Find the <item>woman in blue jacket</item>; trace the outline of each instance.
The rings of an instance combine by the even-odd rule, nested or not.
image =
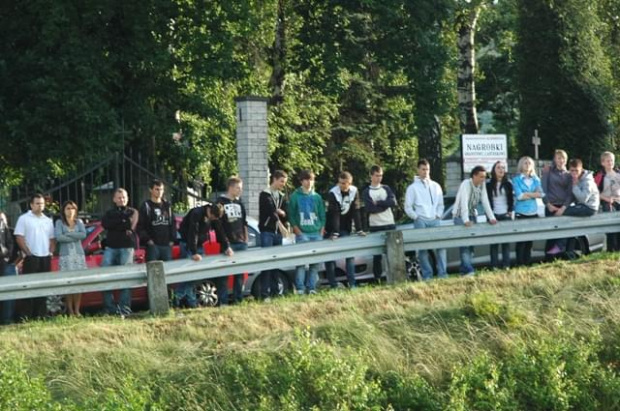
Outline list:
[[[514,211],[517,219],[525,219],[538,217],[538,206],[537,199],[544,197],[541,181],[536,174],[534,166],[534,160],[527,156],[523,156],[518,163],[518,175],[513,178],[513,185],[515,201]],[[531,262],[531,257],[532,241],[516,242],[517,265],[529,265]]]

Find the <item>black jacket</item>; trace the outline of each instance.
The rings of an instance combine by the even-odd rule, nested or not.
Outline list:
[[[102,220],[102,225],[107,231],[106,246],[113,248],[135,248],[137,244],[136,245],[135,233],[132,229],[131,216],[132,218],[133,213],[138,213],[138,211],[130,207],[116,207],[116,206],[106,212]]]
[[[262,232],[270,232],[275,233],[277,229],[276,225],[278,218],[282,223],[286,223],[288,215],[288,204],[283,193],[276,201],[272,195],[268,188],[267,190],[262,191],[259,195],[259,230]],[[276,212],[277,209],[281,209],[286,213],[286,217],[280,217]]]
[[[504,189],[507,198],[508,212],[512,212],[514,208],[514,195],[513,186],[510,181],[505,181],[500,185],[500,190]],[[496,186],[495,188],[490,180],[486,183],[486,187],[487,195],[489,200],[489,204],[493,207],[493,198],[495,195]]]
[[[166,246],[176,239],[176,231],[175,222],[170,203],[165,200],[158,204],[153,202],[149,199],[144,202],[141,206],[138,227],[138,231],[142,247],[146,245],[151,240],[157,245],[162,246]]]
[[[13,253],[14,243],[13,235],[10,229],[4,220],[0,219],[0,260],[5,261],[9,261],[11,258]],[[4,274],[5,273],[0,273],[0,276]]]
[[[326,226],[326,237],[343,232],[351,233],[354,224],[357,231],[362,231],[362,226],[360,212],[361,204],[359,195],[359,191],[356,191],[354,199],[350,199],[350,205],[348,211],[342,215],[343,207],[332,190],[328,195],[328,202]],[[349,193],[343,193],[343,199],[347,197]]]
[[[221,251],[223,252],[229,247],[229,243],[227,239],[220,220],[210,221],[207,216],[207,208],[211,208],[211,204],[197,207],[189,211],[187,215],[184,217],[179,230],[182,240],[186,242],[187,247],[191,254],[198,254],[198,247],[202,247],[202,244],[208,240],[210,230],[215,230],[217,242],[221,245]]]
[[[246,211],[243,203],[239,200],[233,200],[225,196],[220,196],[216,202],[223,206],[224,210],[224,214],[221,220],[223,228],[226,234],[228,240],[232,243],[247,243],[246,235],[247,225]]]

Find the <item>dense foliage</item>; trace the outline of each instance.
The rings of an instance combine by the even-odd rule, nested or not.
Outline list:
[[[385,165],[387,182],[401,187],[411,178],[417,157],[429,157],[434,175],[440,181],[443,158],[458,150],[458,133],[472,127],[463,124],[463,106],[470,114],[476,112],[471,100],[461,104],[463,92],[476,87],[480,130],[508,133],[514,146],[513,157],[530,151],[529,139],[536,127],[543,138],[542,157],[548,157],[554,147],[562,147],[592,162],[602,149],[614,148],[620,115],[617,106],[618,89],[619,7],[616,1],[598,0],[593,2],[537,0],[438,0],[339,1],[313,0],[225,1],[151,0],[135,3],[112,0],[93,2],[45,1],[21,2],[10,0],[0,4],[0,136],[0,184],[17,184],[27,178],[46,178],[66,175],[82,164],[130,147],[160,160],[162,167],[182,187],[193,179],[219,188],[228,175],[236,172],[234,98],[243,95],[261,95],[270,98],[270,167],[294,171],[308,167],[320,172],[319,184],[325,188],[341,169],[350,169],[359,180],[373,162]],[[462,64],[464,26],[475,41],[476,71],[469,77]]]
[[[538,129],[542,136],[542,154],[549,157],[555,148],[564,147],[571,155],[582,157],[588,164],[596,165],[601,152],[611,148],[610,129],[610,114],[614,101],[612,89],[611,55],[606,53],[603,47],[604,31],[596,7],[572,0],[563,2],[532,0],[520,0],[519,5],[519,21],[518,36],[520,40],[518,49],[519,83],[521,98],[520,148],[523,153],[528,149],[534,129]]]

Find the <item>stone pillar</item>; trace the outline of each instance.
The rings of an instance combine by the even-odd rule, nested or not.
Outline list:
[[[247,96],[236,98],[236,109],[237,129],[236,133],[237,141],[237,154],[239,175],[243,182],[243,191],[242,198],[247,211],[248,215],[258,218],[259,193],[268,186],[268,141],[267,98]]]
[[[150,314],[158,316],[165,315],[169,312],[168,290],[165,277],[164,265],[162,261],[152,261],[147,263],[147,289],[149,302]]]
[[[406,268],[403,237],[402,231],[397,231],[395,230],[386,232],[386,245],[387,265],[386,278],[388,284],[392,284],[404,282],[407,280],[406,273]]]

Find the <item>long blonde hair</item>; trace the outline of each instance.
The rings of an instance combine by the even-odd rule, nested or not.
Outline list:
[[[533,159],[528,156],[524,156],[519,159],[517,167],[517,171],[522,174],[525,174],[531,177],[532,176],[536,176],[535,163]],[[532,165],[532,169],[531,173],[526,173],[524,170],[525,162],[529,160],[530,161]]]

